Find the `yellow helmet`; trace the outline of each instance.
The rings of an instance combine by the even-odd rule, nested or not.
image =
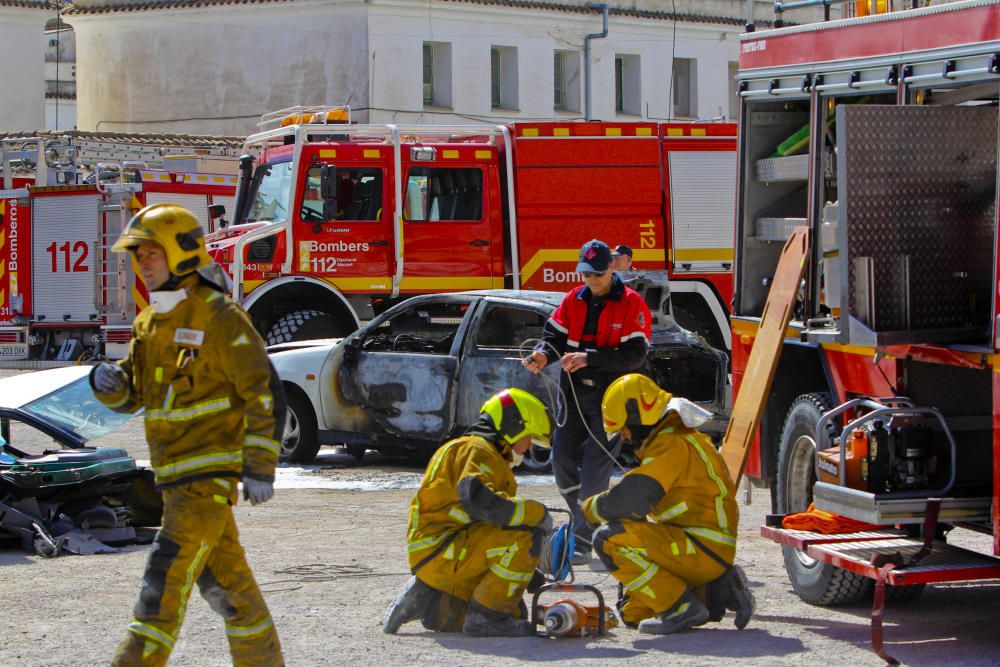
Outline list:
[[[619,431],[625,426],[652,426],[658,423],[672,397],[670,393],[659,388],[652,379],[641,374],[634,373],[625,375],[613,381],[604,394],[602,401],[602,412],[605,432],[612,433]]]
[[[139,211],[130,221],[112,248],[116,253],[134,250],[142,241],[151,241],[160,244],[164,249],[169,270],[173,274],[179,276],[190,273],[210,264],[212,261],[205,248],[203,237],[204,233],[197,218],[187,209],[175,204],[164,203],[147,206]]]
[[[501,390],[489,398],[482,406],[481,413],[489,416],[497,430],[508,444],[512,444],[527,435],[531,436],[533,444],[544,447],[550,447],[550,436],[551,428],[549,416],[543,403],[530,393],[516,388]]]

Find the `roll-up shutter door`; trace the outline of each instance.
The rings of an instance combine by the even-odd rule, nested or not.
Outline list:
[[[673,239],[674,271],[714,271],[727,270],[733,261],[734,223],[736,180],[735,151],[673,151],[669,155],[672,237]]]
[[[36,197],[33,204],[33,231],[32,246],[33,268],[33,309],[35,317],[45,322],[91,322],[97,313],[95,305],[95,242],[98,214],[98,196],[94,194]]]

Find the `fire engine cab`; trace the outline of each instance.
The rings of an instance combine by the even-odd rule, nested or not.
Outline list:
[[[786,569],[795,591],[807,602],[824,605],[857,601],[872,592],[912,600],[927,583],[1000,577],[1000,559],[950,544],[945,536],[956,527],[992,536],[992,556],[1000,554],[1000,301],[998,297],[998,98],[1000,94],[1000,1],[971,0],[918,8],[912,3],[872,3],[870,15],[743,34],[741,44],[735,295],[732,325],[734,383],[739,407],[741,389],[755,385],[747,364],[760,335],[779,261],[790,237],[811,239],[804,256],[804,280],[789,304],[790,326],[776,333],[780,355],[745,472],[770,490],[775,516],[761,532],[782,544]],[[786,515],[806,511],[810,504],[837,517],[861,522],[868,530],[818,532],[791,528]],[[777,3],[785,8],[815,3]],[[881,651],[881,634],[872,641]]]
[[[247,138],[243,162],[233,225],[210,237],[210,252],[231,271],[236,293],[269,343],[348,333],[398,299],[413,294],[508,287],[518,289],[564,290],[581,281],[574,272],[579,247],[592,238],[633,247],[635,269],[666,270],[670,274],[674,313],[681,325],[702,332],[715,347],[729,348],[735,141],[735,125],[722,123],[534,122],[505,125],[435,126],[353,125],[345,108],[296,108],[265,115],[260,132]]]
[[[147,204],[173,202],[190,208],[208,230],[215,224],[209,208],[213,205],[232,208],[236,186],[236,166],[242,140],[237,138],[73,132],[12,134],[0,138],[3,180],[0,186],[0,360],[76,360],[88,356],[105,355],[115,359],[124,355],[130,340],[132,317],[147,304],[144,286],[136,278],[128,256],[108,251],[133,213]]]

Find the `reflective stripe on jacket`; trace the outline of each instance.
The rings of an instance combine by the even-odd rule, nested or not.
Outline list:
[[[607,491],[587,499],[582,507],[588,522],[601,523],[614,519],[650,520],[678,526],[705,542],[735,547],[738,522],[738,510],[734,488],[721,458],[709,438],[696,430],[687,428],[676,414],[672,413],[666,417],[637,452],[642,464],[627,473],[619,483]]]
[[[504,526],[530,526],[538,524],[545,516],[545,507],[538,502],[517,497],[517,484],[509,462],[493,443],[479,436],[467,435],[449,441],[439,448],[428,464],[422,483],[410,504],[407,543],[411,566],[425,557],[450,534],[477,520]]]
[[[131,346],[127,358],[119,362],[131,381],[121,393],[97,397],[117,411],[132,411],[145,407],[145,430],[158,486],[171,485],[203,477],[239,477],[244,475],[263,480],[272,480],[280,449],[280,425],[275,419],[275,399],[272,388],[280,391],[280,384],[272,385],[272,371],[261,340],[242,308],[228,297],[205,284],[193,274],[182,279],[180,287],[188,290],[188,296],[169,313],[157,313],[151,308],[144,309],[135,319]]]

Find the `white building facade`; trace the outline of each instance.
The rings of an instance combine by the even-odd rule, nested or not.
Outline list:
[[[77,44],[77,124],[80,130],[236,134],[252,132],[261,113],[297,105],[350,104],[354,121],[443,124],[585,118],[587,112],[585,43],[590,41],[590,118],[602,120],[733,119],[736,113],[733,79],[736,70],[738,35],[744,28],[746,1],[730,0],[642,0],[609,3],[607,37],[599,37],[603,27],[602,11],[579,2],[538,2],[523,0],[166,0],[160,2],[117,0],[77,0],[63,17],[75,29]],[[770,2],[759,2],[758,17],[770,17]]]
[[[0,0],[0,131],[29,131],[45,129],[45,44],[42,38],[46,21],[55,14],[55,7],[46,2],[37,2],[30,0]]]

